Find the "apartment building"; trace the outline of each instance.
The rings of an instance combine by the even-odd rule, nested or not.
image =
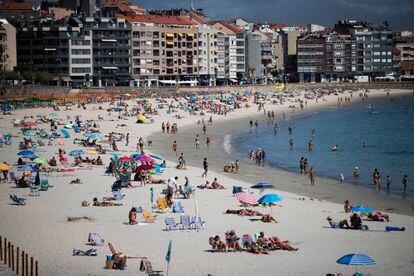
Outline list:
[[[300,82],[319,82],[324,81],[325,77],[325,38],[312,35],[308,35],[304,37],[297,40],[297,64]]]
[[[345,80],[353,76],[352,68],[353,64],[352,59],[353,45],[354,43],[350,35],[342,35],[333,33],[325,36],[325,67],[326,77],[327,81],[336,81]]]
[[[199,80],[199,84],[204,85],[216,85],[216,77],[218,73],[218,42],[219,32],[217,29],[206,24],[202,24],[204,25],[199,25],[198,36],[198,51]]]
[[[393,52],[394,52],[393,60],[394,64],[394,72],[398,73],[402,80],[414,80],[414,37],[410,36],[403,37],[399,36],[401,37],[396,37],[394,41],[395,43]]]
[[[92,51],[93,58],[92,62],[93,68],[93,84],[100,86],[129,86],[132,80],[131,63],[131,24],[123,18],[105,17],[95,17],[93,18],[84,18],[84,30],[87,32],[92,32]]]
[[[245,34],[243,30],[239,27],[227,22],[219,21],[214,24],[213,26],[219,29],[223,36],[228,36],[228,61],[226,57],[227,50],[226,39],[224,39],[224,65],[225,71],[228,63],[228,77],[226,74],[225,78],[231,83],[240,83],[245,80],[247,75],[246,64],[246,55]],[[226,82],[226,80],[223,81]]]
[[[148,15],[133,15],[129,16],[121,15],[117,16],[126,20],[132,24],[132,64],[133,86],[147,86],[196,85],[198,82],[199,67],[198,62],[198,27],[196,23],[186,16],[178,16],[156,15],[146,14]]]
[[[272,50],[269,35],[258,31],[253,32],[247,32],[246,37],[246,47],[247,65],[249,73],[248,76],[250,82],[255,83],[267,83],[268,80],[271,79],[272,63]]]
[[[12,25],[5,19],[0,19],[0,70],[13,71],[17,64],[16,41],[16,30],[13,25]]]
[[[228,84],[230,68],[229,65],[229,37],[226,33],[222,32],[218,32],[218,69],[216,78],[218,79],[216,81],[218,85]]]
[[[30,23],[39,20],[42,16],[40,8],[40,3],[35,3],[31,2],[27,3],[14,0],[4,2],[4,3],[0,2],[0,18],[6,18],[9,22],[13,22],[21,26],[25,26]]]

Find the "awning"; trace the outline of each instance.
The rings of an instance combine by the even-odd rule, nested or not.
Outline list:
[[[167,33],[166,36],[168,37],[172,37],[173,39],[174,35],[175,34],[170,33]]]
[[[174,45],[174,42],[167,42],[167,45]]]
[[[117,42],[117,40],[115,39],[101,39],[102,42]]]
[[[120,68],[116,67],[102,67],[102,69],[107,70],[117,70]]]
[[[44,51],[56,51],[56,48],[45,48]]]
[[[174,80],[160,80],[159,82],[163,84],[176,84],[178,83]]]
[[[180,81],[177,83],[182,84],[196,84],[199,82],[196,80],[190,80],[188,81]]]
[[[234,79],[230,79],[231,82],[238,82],[238,80]]]
[[[160,70],[160,67],[153,67],[154,70]]]
[[[178,33],[178,36],[183,37],[183,34],[182,33]]]
[[[195,35],[192,33],[188,33],[187,36],[193,37]]]

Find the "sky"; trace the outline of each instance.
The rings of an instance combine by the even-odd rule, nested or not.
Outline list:
[[[371,23],[379,24],[387,20],[392,29],[406,28],[414,31],[414,0],[320,0],[316,1],[308,0],[192,0],[194,8],[202,8],[207,15],[215,20],[230,20],[233,18],[243,18],[251,22],[270,23],[282,22],[287,25],[300,24],[317,24],[327,26],[331,26],[341,19],[347,19],[364,20]],[[135,3],[148,10],[155,9],[188,8],[191,0],[134,0]]]

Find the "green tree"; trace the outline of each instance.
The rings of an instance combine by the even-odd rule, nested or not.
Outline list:
[[[35,81],[40,82],[48,82],[52,80],[53,78],[53,77],[50,73],[46,72],[36,72],[34,75],[34,77]]]

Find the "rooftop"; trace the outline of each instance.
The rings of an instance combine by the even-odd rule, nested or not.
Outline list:
[[[1,3],[0,1],[0,10],[33,10],[41,4],[37,3],[28,3],[22,2],[10,1],[6,3]]]
[[[150,23],[172,25],[197,25],[196,22],[185,16],[179,16],[157,15],[150,14],[140,15],[127,15],[117,14],[116,17],[118,18],[122,18],[130,22],[141,22]]]

